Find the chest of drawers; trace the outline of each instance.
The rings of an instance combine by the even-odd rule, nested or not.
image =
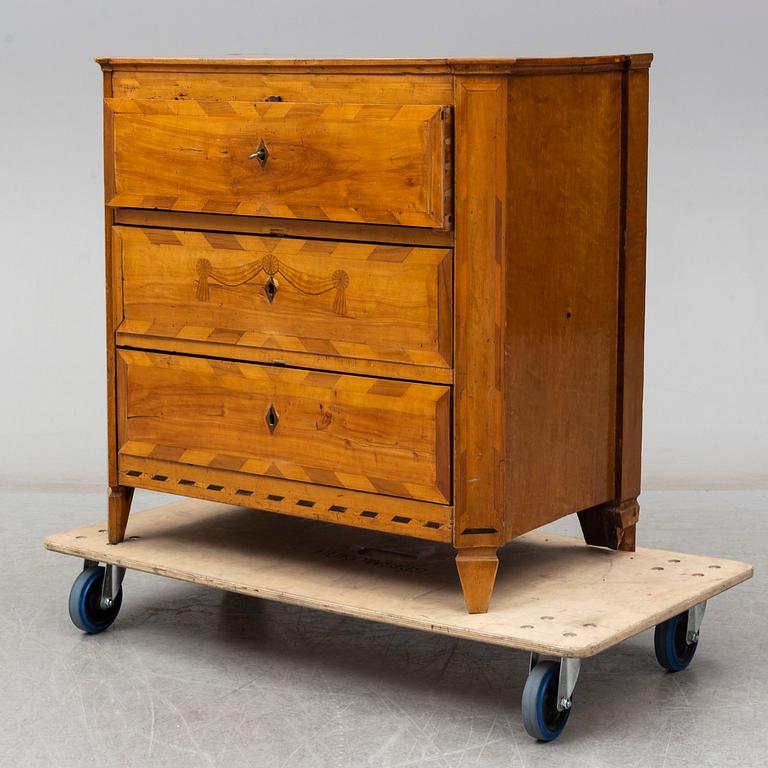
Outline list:
[[[648,73],[650,55],[545,60],[287,60],[101,59],[104,76],[109,454],[109,540],[123,541],[134,488],[146,488],[452,544],[468,611],[487,611],[497,568],[496,551],[507,541],[566,514],[577,513],[588,544],[634,549],[639,493],[642,390]]]

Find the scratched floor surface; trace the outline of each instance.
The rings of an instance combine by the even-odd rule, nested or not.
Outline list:
[[[522,729],[519,704],[528,659],[522,653],[270,603],[138,573],[128,573],[121,615],[113,629],[97,637],[85,637],[71,626],[66,609],[67,592],[80,564],[74,559],[43,551],[40,543],[46,534],[103,518],[104,498],[96,493],[0,491],[0,767],[187,768],[393,768],[407,766],[437,768],[599,767],[764,768],[768,763],[766,636],[768,632],[768,492],[656,492],[644,494],[641,544],[742,559],[756,564],[755,579],[710,602],[696,659],[689,671],[669,676],[656,667],[648,632],[584,664],[569,726],[559,741],[547,746],[531,741]],[[137,497],[137,510],[166,500],[143,493]],[[570,520],[555,529],[575,533]]]

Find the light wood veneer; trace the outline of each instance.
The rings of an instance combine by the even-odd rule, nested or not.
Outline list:
[[[453,544],[467,607],[473,613],[487,611],[503,543],[561,516],[577,512],[588,544],[633,550],[639,509],[644,310],[648,76],[650,54],[573,59],[285,60],[239,59],[100,59],[104,80],[110,542],[122,542],[134,488],[147,488]]]

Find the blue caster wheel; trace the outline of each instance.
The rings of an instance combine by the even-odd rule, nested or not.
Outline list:
[[[529,735],[540,741],[551,741],[557,738],[563,731],[570,715],[570,700],[567,708],[558,711],[558,687],[560,671],[560,664],[555,661],[543,661],[536,664],[531,671],[525,683],[522,699],[522,710],[524,727]]]
[[[694,642],[689,642],[688,633],[688,610],[655,626],[654,645],[657,661],[663,668],[671,672],[677,672],[686,669],[694,657],[698,644],[698,632]]]
[[[122,586],[118,592],[110,608],[103,608],[100,603],[105,569],[101,566],[92,566],[83,570],[74,581],[69,596],[69,612],[72,622],[81,630],[89,634],[96,634],[102,632],[111,626],[118,614],[122,603]]]

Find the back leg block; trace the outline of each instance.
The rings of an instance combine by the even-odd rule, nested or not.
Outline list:
[[[621,551],[635,551],[636,545],[636,525],[639,518],[639,505],[636,498],[616,503],[603,504],[579,512],[578,517],[586,543],[591,545],[602,546]]]

